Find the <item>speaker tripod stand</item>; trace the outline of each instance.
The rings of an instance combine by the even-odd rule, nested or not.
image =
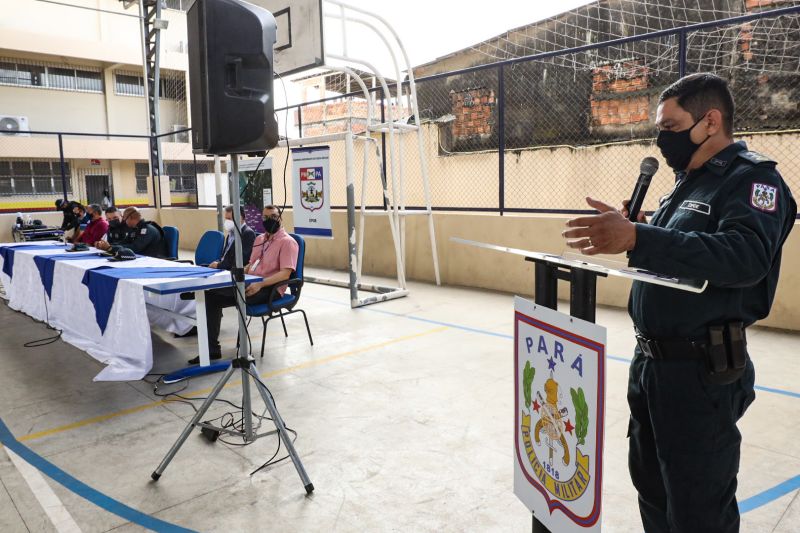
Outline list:
[[[251,380],[269,412],[279,437],[283,442],[308,494],[312,493],[314,488],[293,445],[292,440],[278,411],[271,393],[260,379],[254,361],[248,353],[250,345],[245,320],[244,277],[241,234],[235,230],[234,237],[236,267],[233,271],[239,326],[239,337],[238,354],[178,438],[151,476],[154,481],[158,481],[166,468],[180,449],[194,428],[241,437],[245,443],[253,442],[259,437],[275,433],[275,430],[260,435],[254,429],[251,396]],[[243,430],[218,427],[201,421],[212,404],[237,370],[241,373]],[[231,191],[239,191],[238,155],[231,155]],[[237,228],[241,228],[239,194],[233,194],[233,217]]]

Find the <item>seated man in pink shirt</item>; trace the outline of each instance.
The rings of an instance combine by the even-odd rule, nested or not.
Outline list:
[[[246,273],[262,277],[263,281],[252,283],[246,287],[245,295],[247,305],[255,305],[267,303],[273,286],[290,278],[296,267],[299,249],[297,242],[281,227],[281,217],[277,207],[269,205],[264,208],[262,217],[266,233],[258,236],[254,242],[248,264],[245,269]],[[222,308],[235,306],[235,288],[228,287],[206,291],[206,312],[210,360],[221,359],[221,347],[218,340],[221,324]],[[190,360],[188,364],[199,364],[199,357]],[[282,295],[285,291],[285,286],[280,289]]]
[[[103,212],[100,206],[96,204],[91,204],[86,207],[86,213],[91,217],[86,227],[80,235],[79,242],[93,246],[96,242],[101,240],[107,233],[109,226],[107,221],[103,216]]]

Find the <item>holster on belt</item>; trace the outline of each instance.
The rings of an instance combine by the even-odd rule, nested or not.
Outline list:
[[[728,347],[729,362],[729,366],[735,370],[740,370],[745,369],[747,357],[745,330],[742,322],[731,322],[726,325],[726,339]]]
[[[743,374],[747,360],[746,338],[744,324],[739,321],[717,326],[709,326],[708,331],[708,337],[706,342],[683,339],[649,339],[637,332],[636,338],[639,348],[646,357],[657,360],[666,359],[691,359],[700,358],[704,359],[709,379],[713,382],[720,384],[726,384],[737,380]]]
[[[728,356],[725,341],[725,326],[711,326],[709,329],[709,342],[707,346],[707,366],[710,374],[719,374],[725,372],[728,368]]]

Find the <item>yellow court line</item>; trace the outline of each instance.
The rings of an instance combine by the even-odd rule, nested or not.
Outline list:
[[[345,352],[301,363],[281,369],[260,373],[261,377],[265,379],[299,370],[317,366],[369,351],[378,349],[401,342],[418,338],[446,330],[448,327],[442,326],[414,334],[404,336],[380,343],[369,345]],[[29,434],[18,438],[19,441],[30,441],[109,420],[126,415],[132,414],[167,404],[177,400],[162,400],[126,409],[111,413],[97,416],[49,429]],[[201,396],[210,392],[212,387],[202,389],[182,394],[188,397]],[[227,384],[225,388],[241,385],[241,379]]]

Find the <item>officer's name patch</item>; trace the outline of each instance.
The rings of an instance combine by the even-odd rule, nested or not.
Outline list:
[[[710,215],[711,210],[711,206],[709,204],[692,200],[685,200],[680,207],[680,209],[689,210],[693,211],[707,215]]]
[[[767,212],[774,212],[777,208],[777,188],[773,186],[761,183],[753,183],[751,195],[751,205],[755,208]]]

